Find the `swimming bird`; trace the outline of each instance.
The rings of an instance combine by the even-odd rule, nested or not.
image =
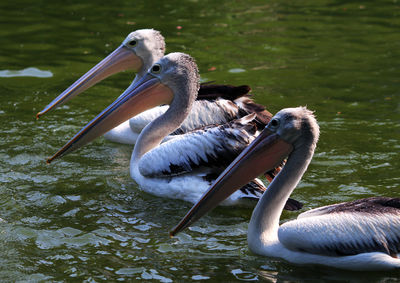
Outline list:
[[[142,29],[130,33],[125,39],[120,46],[75,82],[36,115],[37,118],[65,103],[69,100],[97,83],[113,74],[126,70],[131,69],[135,71],[136,75],[132,83],[134,84],[143,77],[143,76],[154,63],[164,56],[165,48],[165,43],[164,38],[159,31],[151,29]],[[206,83],[201,85],[198,95],[198,101],[194,102],[192,110],[178,130],[171,134],[184,133],[197,128],[207,125],[224,123],[244,116],[253,112],[265,112],[267,116],[271,114],[260,105],[255,103],[249,97],[250,87],[244,85],[240,86],[220,85]],[[127,144],[135,144],[138,136],[144,127],[156,118],[166,112],[169,106],[158,106],[134,117],[117,126],[104,135],[106,139],[115,142]]]
[[[199,75],[196,63],[189,55],[182,53],[171,53],[159,60],[136,84],[132,85],[114,102],[89,123],[52,157],[48,159],[49,163],[53,160],[84,145],[130,117],[160,104],[170,104],[168,110],[145,127],[139,136],[133,151],[130,164],[130,173],[141,189],[151,194],[159,196],[180,199],[194,203],[208,187],[215,176],[219,174],[221,167],[226,160],[233,160],[254,138],[258,133],[256,119],[257,115],[253,113],[229,124],[204,129],[177,136],[166,142],[161,143],[166,136],[177,129],[188,115],[195,100],[199,86]],[[254,179],[240,190],[232,195],[224,204],[229,205],[240,203],[245,199],[253,198],[258,199],[265,188],[261,181]],[[297,201],[288,201],[291,204],[298,205]]]
[[[314,264],[350,270],[385,270],[400,269],[400,198],[382,197],[373,197],[320,207],[300,214],[296,220],[289,221],[279,226],[279,218],[286,201],[301,179],[311,161],[319,136],[319,128],[312,112],[304,107],[283,109],[275,115],[264,130],[226,169],[170,234],[173,235],[190,225],[245,183],[263,172],[272,168],[284,158],[288,156],[286,164],[267,189],[253,211],[248,230],[248,244],[251,251],[264,256],[280,258],[295,264]]]

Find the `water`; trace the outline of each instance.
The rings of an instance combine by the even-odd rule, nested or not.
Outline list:
[[[249,84],[252,88],[256,101],[265,104],[273,114],[281,108],[304,105],[316,111],[322,132],[316,156],[293,197],[305,203],[306,209],[331,203],[378,195],[399,197],[400,83],[399,75],[400,43],[399,37],[400,5],[399,1],[303,1],[299,2],[265,1],[146,1],[142,3],[127,1],[88,1],[81,3],[70,1],[20,1],[0,2],[1,22],[0,69],[1,117],[0,145],[0,278],[4,281],[55,281],[150,280],[163,282],[180,281],[319,281],[399,281],[399,273],[377,272],[344,272],[326,268],[298,267],[276,260],[255,256],[248,251],[246,240],[247,225],[252,209],[233,209],[219,208],[173,239],[168,238],[168,232],[192,205],[184,202],[153,197],[140,191],[129,177],[128,168],[131,148],[110,143],[102,139],[48,166],[45,161],[71,136],[123,91],[133,77],[127,72],[110,78],[38,121],[34,119],[36,113],[81,75],[115,48],[130,31],[150,27],[160,30],[166,39],[168,52],[181,51],[189,53],[197,59],[203,80],[214,80],[222,83]],[[285,212],[282,217],[283,221],[297,217],[297,213]]]

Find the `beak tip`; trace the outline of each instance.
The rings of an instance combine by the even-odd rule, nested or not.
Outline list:
[[[173,229],[169,231],[169,235],[171,239],[172,238],[177,234],[176,230],[177,230],[175,226]]]
[[[169,233],[170,238],[173,238],[174,237],[184,229],[188,226],[184,226],[180,223],[174,227]]]
[[[42,114],[42,112],[38,112],[36,115],[36,120],[40,120],[39,119]]]

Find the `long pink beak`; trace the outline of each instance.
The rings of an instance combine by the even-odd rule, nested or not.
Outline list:
[[[272,132],[265,128],[262,133],[232,162],[216,180],[202,197],[191,209],[179,223],[170,233],[172,237],[184,229],[189,226],[215,207],[221,202],[250,181],[265,172],[273,169],[283,161],[293,149],[293,145],[280,138],[277,134]]]
[[[162,104],[170,104],[174,97],[172,90],[167,86],[161,83],[159,79],[148,73],[143,78],[136,83],[131,85],[128,89],[109,106],[104,110],[83,128],[76,135],[51,157],[47,159],[47,163],[51,163],[56,158],[60,157],[81,147],[115,127],[132,117],[146,110]]]
[[[37,113],[36,117],[38,120],[41,116],[63,104],[75,96],[94,85],[98,82],[116,73],[130,69],[139,70],[143,65],[142,60],[133,52],[123,45],[122,45],[115,50],[90,70],[70,86],[41,111]]]

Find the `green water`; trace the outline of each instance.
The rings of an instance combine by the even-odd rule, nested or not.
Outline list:
[[[141,28],[156,28],[166,37],[167,51],[181,51],[189,53],[197,59],[203,80],[234,84],[250,84],[256,101],[265,105],[274,113],[281,108],[304,105],[316,111],[322,132],[316,156],[293,197],[305,203],[307,209],[331,203],[378,195],[399,197],[400,101],[400,2],[394,1],[232,1],[161,1],[147,0],[140,3],[129,1],[21,1],[0,2],[0,116],[1,120],[0,141],[0,259],[0,281],[58,281],[149,280],[165,282],[258,280],[267,282],[314,281],[399,281],[400,274],[388,272],[345,272],[321,267],[301,267],[251,254],[247,249],[246,235],[251,209],[218,208],[193,226],[173,239],[168,238],[168,232],[192,206],[188,203],[155,197],[141,192],[130,178],[128,170],[131,147],[113,144],[101,139],[49,166],[44,162],[78,130],[118,96],[134,77],[131,73],[123,73],[108,79],[39,121],[33,119],[36,113],[81,75],[115,48],[129,32]],[[294,219],[298,213],[284,212],[282,220]],[[20,71],[29,67],[37,68],[27,74]]]

